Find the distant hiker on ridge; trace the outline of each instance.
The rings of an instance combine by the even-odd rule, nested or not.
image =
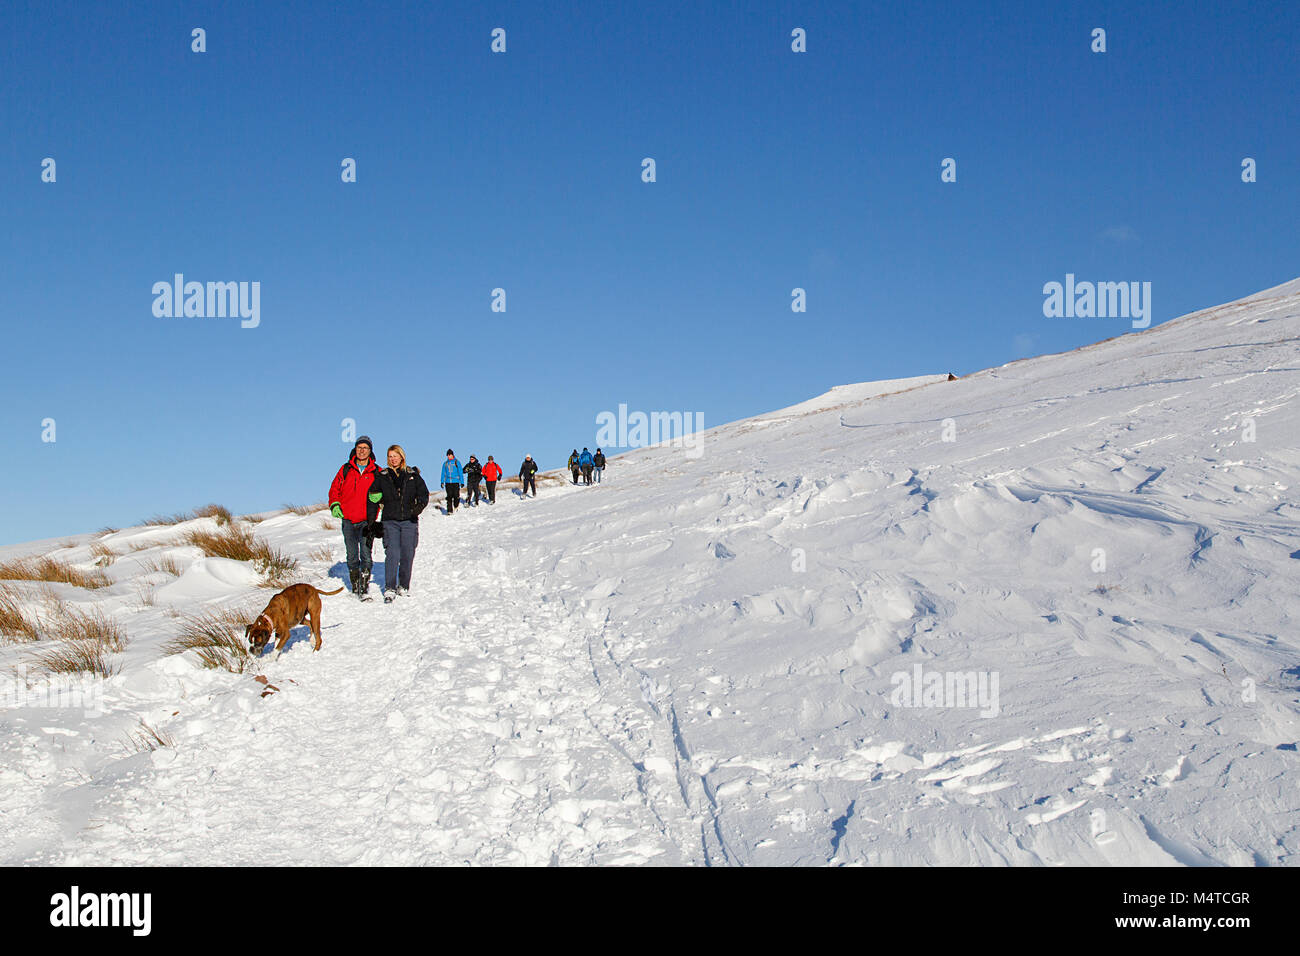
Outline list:
[[[606,459],[601,449],[598,447],[593,458],[593,470],[595,483],[600,483],[603,470],[606,464]]]
[[[579,464],[585,485],[592,485],[592,480],[593,458],[588,448],[584,446],[584,448],[579,458]]]
[[[577,485],[579,477],[579,457],[576,447],[568,460],[568,467],[572,473],[572,483]]]

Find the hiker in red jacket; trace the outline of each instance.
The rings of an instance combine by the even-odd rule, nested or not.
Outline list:
[[[370,522],[377,513],[377,506],[373,507],[368,497],[378,469],[373,459],[371,438],[364,435],[357,439],[348,462],[340,468],[331,485],[328,498],[333,516],[341,519],[347,564],[353,593],[363,600],[369,600],[368,589],[372,566],[373,535],[370,531]]]
[[[502,474],[502,470],[499,465],[495,462],[493,456],[489,455],[487,462],[482,469],[482,476],[485,482],[489,504],[495,504],[495,487]]]

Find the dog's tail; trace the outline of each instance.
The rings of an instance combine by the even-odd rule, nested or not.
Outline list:
[[[344,587],[341,585],[339,588],[333,591],[324,591],[313,587],[317,594],[327,596],[337,594],[343,591]]]

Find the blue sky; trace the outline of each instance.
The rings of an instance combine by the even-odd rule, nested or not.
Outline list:
[[[1082,281],[1151,281],[1154,324],[1300,275],[1300,107],[1294,93],[1300,7],[1293,3],[767,3],[411,4],[17,3],[0,7],[0,196],[4,211],[0,297],[9,357],[0,423],[20,459],[0,479],[8,509],[0,542],[59,536],[216,501],[242,512],[322,499],[348,448],[340,439],[343,418],[432,471],[448,446],[516,468],[526,452],[548,469],[594,438],[601,410],[698,411],[707,427],[793,403],[845,382],[980,368],[1125,333],[1127,319],[1044,318],[1042,285],[1074,272]],[[242,330],[237,319],[154,317],[152,286],[181,272],[190,280],[261,282],[260,326]],[[489,51],[492,28],[506,29],[507,53]],[[357,183],[340,181],[342,158],[357,159]],[[808,53],[790,51],[792,28],[806,29]],[[939,181],[944,157],[957,160],[957,183]],[[792,288],[807,290],[807,313],[790,311]],[[1258,182],[1241,182],[1242,158],[1257,160]],[[1107,53],[1090,51],[1092,28],[1106,29]],[[641,182],[642,157],[656,159],[657,182]],[[207,52],[191,52],[192,28],[206,29]],[[505,288],[507,312],[491,312],[491,290]],[[57,182],[40,181],[44,157],[56,159]],[[56,420],[56,442],[41,442],[45,418]]]

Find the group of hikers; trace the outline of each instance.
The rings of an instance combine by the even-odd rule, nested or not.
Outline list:
[[[574,485],[579,483],[580,472],[583,484],[588,485],[595,483],[600,483],[603,470],[606,464],[606,460],[601,449],[597,448],[595,455],[591,454],[588,448],[584,447],[580,455],[575,447],[568,460],[568,467],[572,473]]]
[[[328,500],[332,514],[341,520],[351,592],[368,601],[374,539],[382,538],[385,553],[384,602],[409,594],[414,556],[419,538],[418,518],[428,504],[430,492],[417,467],[408,465],[403,447],[394,443],[387,450],[387,468],[381,468],[373,456],[373,444],[368,435],[358,437],[347,462],[340,468],[331,483]],[[490,454],[484,465],[472,454],[462,467],[451,448],[447,450],[439,481],[446,494],[445,513],[450,517],[461,504],[461,485],[465,485],[465,505],[476,507],[482,502],[496,503],[496,487],[504,472]],[[585,447],[581,456],[575,449],[570,461],[576,485],[580,468],[589,485],[594,467],[597,483],[606,461],[599,448],[593,457]],[[531,455],[526,455],[519,470],[522,497],[536,497],[536,477],[539,467]]]

